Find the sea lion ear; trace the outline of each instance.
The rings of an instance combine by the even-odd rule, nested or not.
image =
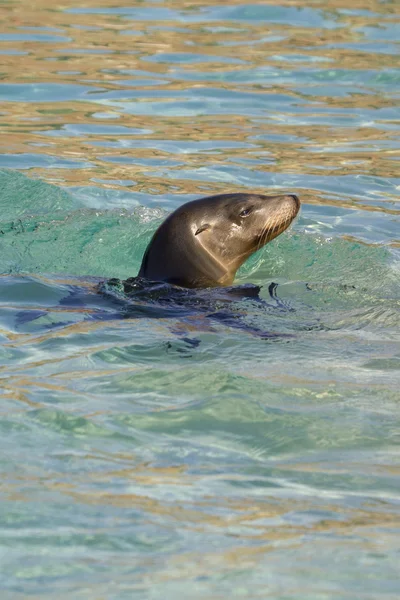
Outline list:
[[[203,224],[196,230],[195,234],[196,236],[202,232],[210,228],[210,225],[208,224]]]

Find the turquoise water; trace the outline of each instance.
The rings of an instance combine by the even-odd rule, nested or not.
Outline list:
[[[399,19],[395,1],[317,2],[160,2],[147,0],[123,6],[116,0],[92,0],[55,5],[43,0],[2,3],[5,24],[1,39],[0,113],[3,145],[0,156],[0,487],[0,598],[159,599],[269,598],[275,600],[393,600],[399,598],[400,458],[399,118]],[[95,293],[98,281],[135,275],[153,230],[168,212],[190,199],[226,191],[274,193],[279,189],[300,195],[303,211],[292,227],[251,259],[241,268],[236,282],[260,284],[263,304],[248,299],[235,303],[231,311],[245,326],[213,319],[208,309],[158,315],[141,299],[128,316],[114,300]],[[277,284],[275,299],[267,292],[272,281]]]

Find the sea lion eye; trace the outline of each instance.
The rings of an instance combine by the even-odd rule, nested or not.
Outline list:
[[[239,215],[241,217],[245,217],[249,215],[251,213],[252,209],[250,206],[249,208],[247,208],[241,211]]]
[[[200,226],[195,233],[195,235],[197,235],[206,230],[211,226],[209,224],[205,224],[201,226]]]

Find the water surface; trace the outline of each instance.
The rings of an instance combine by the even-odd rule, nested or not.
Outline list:
[[[117,0],[71,1],[58,6],[42,0],[34,4],[23,1],[2,3],[0,114],[3,143],[0,156],[0,450],[2,503],[0,513],[2,598],[167,599],[268,598],[276,600],[396,600],[399,595],[399,388],[400,384],[399,197],[399,19],[395,1],[361,0],[350,5],[342,0],[238,2],[147,0],[124,6]],[[269,193],[298,193],[304,206],[294,226],[255,256],[241,269],[237,282],[261,285],[262,306],[249,298],[231,309],[248,327],[237,328],[204,312],[156,317],[145,308],[123,319],[117,305],[94,290],[102,278],[135,276],[153,230],[169,211],[194,198],[225,191]],[[269,296],[270,283],[276,283],[276,299]]]

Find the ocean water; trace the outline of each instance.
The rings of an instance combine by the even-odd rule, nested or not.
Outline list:
[[[0,109],[2,140],[0,159],[0,572],[1,599],[213,600],[237,598],[283,600],[397,600],[400,595],[400,255],[400,111],[399,10],[395,1],[252,0],[134,1],[124,7],[119,0],[71,0],[65,3],[2,2]],[[123,304],[96,292],[98,281],[135,276],[151,234],[169,211],[194,198],[228,191],[265,193],[290,192],[300,195],[303,210],[292,227],[253,257],[239,271],[236,283],[260,285],[263,304],[248,298],[232,304],[231,319],[214,319],[211,309],[159,311],[142,297],[124,314]]]

